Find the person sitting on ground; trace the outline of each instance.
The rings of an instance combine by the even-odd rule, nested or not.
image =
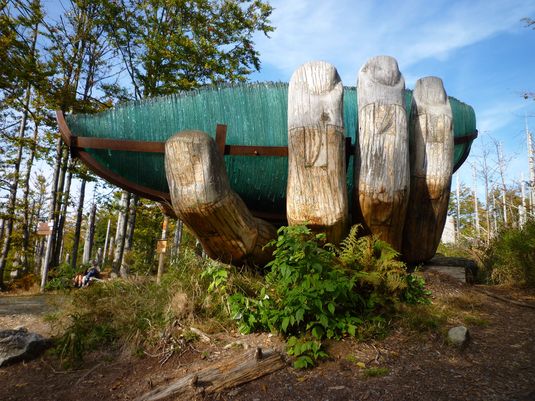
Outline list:
[[[78,288],[82,287],[83,281],[83,277],[85,276],[86,272],[82,273],[84,274],[77,274],[73,279],[73,283],[74,287]]]
[[[85,287],[89,285],[94,279],[98,279],[100,274],[100,270],[99,270],[97,261],[93,261],[92,266],[88,269],[85,270],[83,274],[78,274],[74,277],[73,281],[73,285],[78,288]]]
[[[88,286],[92,280],[100,278],[99,277],[100,272],[98,266],[99,265],[94,264],[90,269],[88,269],[82,280],[82,287]]]

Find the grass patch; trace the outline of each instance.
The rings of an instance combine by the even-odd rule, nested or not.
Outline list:
[[[354,355],[350,354],[345,357],[345,359],[349,362],[355,364],[358,362],[359,362],[357,358]]]
[[[464,317],[464,321],[467,326],[472,326],[485,327],[489,326],[491,322],[489,320],[479,316],[478,316],[469,315]]]
[[[427,305],[416,305],[402,306],[400,313],[398,316],[401,325],[413,331],[421,333],[424,332],[439,332],[448,323],[448,315],[444,309],[440,308],[435,304],[429,304]]]
[[[367,368],[363,370],[363,372],[364,376],[369,378],[374,377],[382,377],[387,375],[390,373],[390,369],[386,367],[370,367],[372,368]]]
[[[258,280],[257,276],[244,272],[237,273],[235,269],[211,260],[201,258],[187,249],[180,259],[170,267],[159,286],[151,277],[135,277],[127,280],[119,279],[95,283],[89,287],[73,291],[59,313],[49,317],[56,331],[61,334],[57,337],[55,351],[67,367],[79,365],[87,351],[107,347],[121,349],[134,355],[155,354],[169,351],[170,344],[184,344],[195,340],[195,335],[188,328],[194,326],[206,332],[225,330],[233,325],[230,315],[226,291],[254,292],[254,287]],[[224,289],[210,290],[212,279],[202,272],[215,270],[228,272]]]

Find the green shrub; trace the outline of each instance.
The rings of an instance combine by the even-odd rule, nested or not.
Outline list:
[[[484,269],[490,282],[492,283],[512,285],[524,287],[535,287],[535,220],[531,219],[521,228],[507,228],[500,232],[490,245],[483,260],[484,264]]]
[[[370,323],[384,322],[383,314],[393,310],[395,304],[402,301],[423,302],[427,296],[421,279],[415,279],[406,272],[404,264],[396,259],[398,255],[388,244],[373,237],[358,238],[358,226],[354,227],[338,249],[328,244],[324,245],[325,236],[321,234],[314,235],[305,225],[279,228],[277,239],[267,246],[275,246],[274,260],[266,266],[272,270],[266,275],[265,284],[256,298],[237,293],[230,297],[231,308],[234,318],[238,321],[240,332],[247,333],[257,330],[268,330],[288,336],[287,349],[289,354],[297,357],[295,367],[309,367],[317,359],[327,355],[322,349],[322,340],[339,338],[346,335],[356,336],[359,328]]]
[[[60,290],[70,288],[72,287],[72,280],[74,277],[76,272],[72,268],[70,264],[64,263],[50,271],[47,283],[45,288],[48,290]]]

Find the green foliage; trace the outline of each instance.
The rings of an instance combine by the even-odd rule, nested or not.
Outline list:
[[[521,228],[507,228],[501,231],[496,238],[492,241],[483,258],[483,267],[489,281],[493,283],[519,286],[524,287],[535,287],[535,220],[531,219]]]
[[[136,98],[174,93],[178,90],[188,90],[209,83],[232,82],[242,81],[254,70],[258,70],[260,65],[258,52],[254,48],[253,35],[257,32],[267,34],[274,29],[268,23],[272,8],[268,3],[258,0],[252,2],[239,0],[211,1],[149,0],[142,2],[127,0],[119,3],[100,1],[103,7],[101,21],[110,41],[122,57],[134,88]]]
[[[221,264],[214,263],[209,265],[201,274],[201,278],[207,278],[210,280],[210,284],[208,288],[208,292],[214,292],[216,289],[224,293],[226,289],[226,284],[228,280],[228,270]]]
[[[299,338],[295,336],[292,336],[287,339],[288,354],[295,357],[294,367],[298,369],[312,367],[317,359],[328,357],[328,355],[323,349],[322,343],[318,339],[303,338]]]
[[[45,288],[48,290],[61,290],[66,289],[72,287],[72,280],[75,276],[75,272],[69,264],[64,263],[49,272],[49,280],[47,283]]]
[[[401,298],[405,303],[412,304],[429,304],[430,302],[429,296],[431,295],[431,292],[425,289],[425,280],[420,276],[414,273],[406,276],[407,290],[402,294]]]
[[[423,302],[427,295],[423,288],[423,280],[412,278],[405,270],[403,263],[396,260],[397,254],[389,245],[372,237],[357,238],[358,227],[353,228],[338,250],[329,244],[324,244],[325,236],[321,234],[314,235],[307,226],[290,226],[279,229],[278,238],[267,246],[275,246],[274,260],[267,265],[271,270],[266,276],[265,284],[256,298],[237,293],[230,297],[231,310],[243,333],[265,329],[288,336],[287,353],[296,357],[295,367],[308,367],[313,365],[315,360],[327,356],[321,347],[324,339],[337,339],[347,335],[354,336],[371,322],[385,321],[381,314],[388,312],[398,301]]]

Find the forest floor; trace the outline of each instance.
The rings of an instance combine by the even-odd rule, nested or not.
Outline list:
[[[194,393],[183,399],[194,400],[280,401],[287,400],[335,401],[340,400],[480,400],[535,401],[535,309],[518,304],[535,305],[535,293],[498,287],[466,285],[446,275],[435,272],[424,272],[438,316],[414,313],[394,323],[386,339],[363,342],[348,339],[328,344],[329,359],[310,370],[294,370],[291,365],[275,373],[218,394]],[[155,357],[128,356],[117,352],[93,352],[86,357],[83,366],[75,370],[64,370],[53,355],[47,354],[35,360],[0,368],[0,400],[130,400],[182,376],[244,352],[244,347],[282,348],[282,342],[278,337],[265,334],[243,336],[231,331],[211,336],[209,342],[198,342],[165,361]],[[33,313],[28,309],[16,314],[3,314],[0,307],[0,328],[11,328],[22,325],[48,336],[52,331],[45,320],[42,308]],[[446,342],[447,329],[462,323],[470,329],[471,340],[463,350]],[[443,321],[436,330],[423,329],[433,325],[432,318]],[[239,346],[225,347],[233,342]],[[505,297],[518,303],[506,302]]]

